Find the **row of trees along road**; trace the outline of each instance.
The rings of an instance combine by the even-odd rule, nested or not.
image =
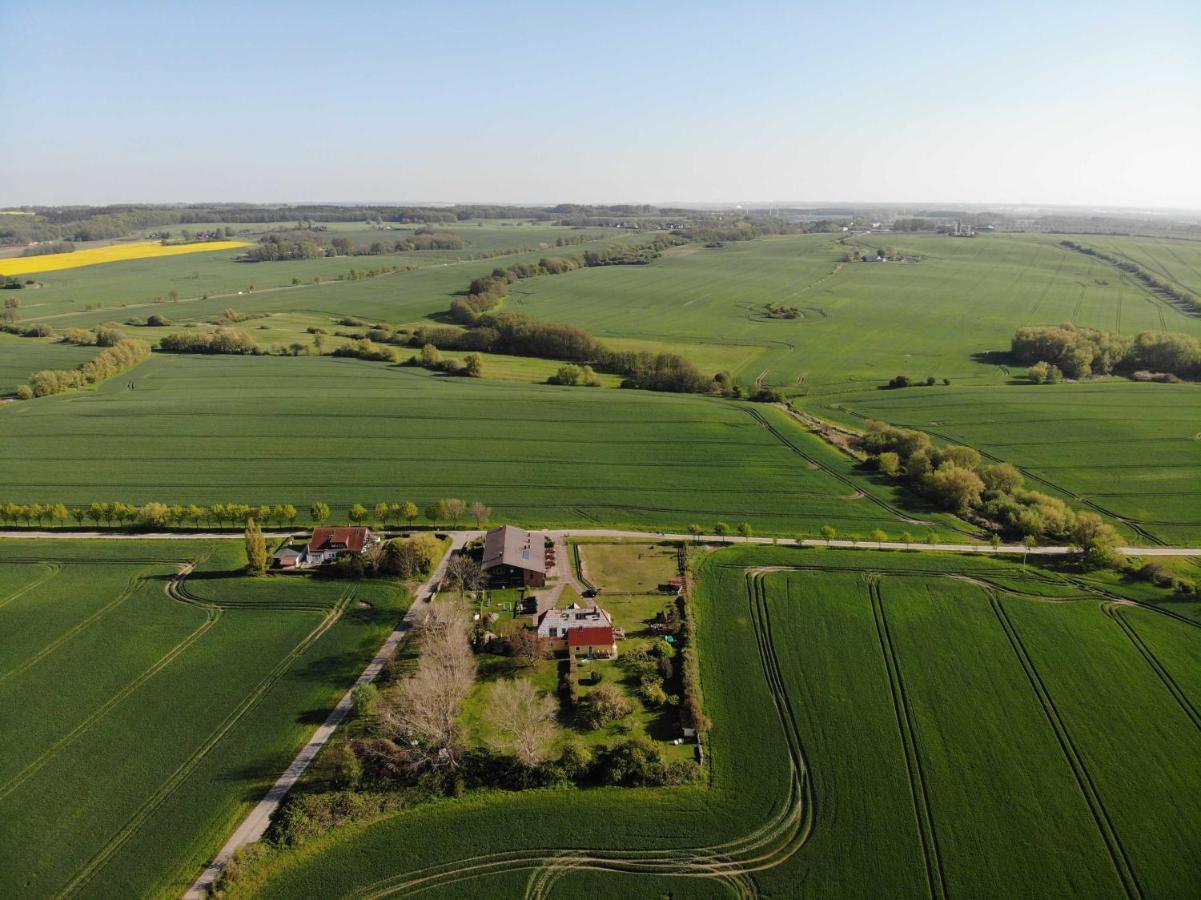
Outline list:
[[[66,525],[72,520],[80,525],[137,526],[160,528],[174,526],[246,525],[252,519],[264,525],[293,526],[301,514],[294,504],[265,505],[259,506],[236,503],[201,505],[170,505],[153,501],[142,505],[115,501],[68,507],[64,503],[0,504],[0,521],[9,525]],[[423,509],[412,501],[375,503],[371,508],[356,502],[346,514],[352,524],[388,524],[405,522],[410,526],[423,515],[433,525],[448,523],[456,525],[471,518],[479,528],[492,517],[492,509],[481,501],[469,502],[450,497],[427,504]],[[318,500],[309,507],[309,518],[314,525],[324,524],[332,518],[331,506]]]

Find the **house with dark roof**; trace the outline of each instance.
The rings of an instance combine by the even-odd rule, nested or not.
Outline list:
[[[506,525],[492,530],[486,533],[481,567],[494,585],[534,587],[544,587],[546,580],[546,557],[542,542],[529,532],[513,526]]]
[[[317,566],[334,561],[339,555],[350,554],[361,555],[372,545],[380,542],[380,537],[374,534],[370,528],[358,526],[344,527],[337,526],[315,528],[312,537],[305,548],[303,566]]]

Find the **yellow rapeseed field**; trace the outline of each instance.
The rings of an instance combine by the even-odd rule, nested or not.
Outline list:
[[[156,241],[141,241],[80,250],[75,252],[6,259],[0,259],[0,276],[19,275],[136,259],[232,249],[248,246],[247,242],[235,241],[221,241],[165,246]]]

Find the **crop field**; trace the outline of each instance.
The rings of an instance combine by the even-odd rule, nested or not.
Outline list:
[[[998,382],[1001,374],[993,364],[974,360],[972,355],[1007,349],[1014,330],[1021,325],[1066,322],[1126,332],[1164,328],[1201,335],[1201,320],[1185,316],[1106,264],[1056,246],[1053,236],[988,235],[969,240],[884,233],[855,238],[843,245],[830,235],[773,237],[661,258],[648,266],[590,269],[521,283],[514,295],[514,307],[545,319],[574,323],[604,338],[627,338],[655,342],[688,355],[692,345],[723,348],[729,369],[746,382],[764,373],[770,383],[786,386],[803,380],[818,389],[844,389],[864,380],[878,385],[897,373]],[[852,245],[868,251],[890,246],[919,261],[880,265],[837,262]],[[762,313],[766,302],[799,307],[801,319],[772,319]],[[758,348],[749,359],[745,349]]]
[[[244,242],[234,241],[218,241],[167,246],[155,241],[114,244],[71,252],[10,259],[0,261],[0,275],[10,276],[53,271],[146,258],[155,258],[239,249],[248,245]]]
[[[434,375],[424,370],[356,360],[312,357],[156,357],[96,390],[1,407],[0,494],[6,502],[89,501],[295,503],[301,510],[322,499],[341,517],[351,504],[411,499],[423,504],[444,496],[483,500],[495,509],[494,518],[532,525],[612,524],[680,530],[692,522],[748,521],[761,532],[793,534],[831,524],[844,534],[868,534],[876,528],[924,533],[925,525],[903,522],[894,487],[877,485],[855,472],[848,460],[772,408],[686,395],[518,384]],[[948,521],[933,515],[937,531]]]
[[[393,628],[405,605],[400,589],[383,583],[352,585],[288,577],[246,578],[236,572],[244,562],[239,541],[4,541],[0,543],[0,703],[6,714],[0,776],[0,894],[13,898],[56,896],[179,896],[253,803],[258,800]],[[179,576],[184,563],[197,564],[190,577]]]
[[[1119,258],[1125,258],[1139,265],[1157,277],[1201,295],[1201,240],[1176,240],[1086,235],[1078,238],[1076,242],[1092,247]]]
[[[696,598],[706,708],[715,723],[709,735],[710,784],[656,790],[604,789],[483,794],[417,808],[274,855],[234,891],[234,896],[527,896],[797,896],[1183,896],[1199,879],[1201,632],[1156,606],[1118,603],[1038,570],[992,559],[738,547],[708,557]]]
[[[1201,542],[1201,387],[1194,384],[1141,384],[1116,379],[1092,383],[993,387],[959,386],[841,394],[837,405],[860,415],[921,429],[954,443],[968,444],[1022,468],[1035,489],[1055,488],[1073,499],[1125,523],[1131,531],[1170,544]],[[824,412],[840,415],[838,410],[827,407]]]
[[[26,382],[33,373],[45,369],[71,369],[94,357],[98,351],[93,347],[82,347],[56,343],[41,339],[20,338],[0,333],[0,398],[13,395],[17,385]]]
[[[82,271],[69,269],[45,273],[36,291],[23,291],[22,321],[45,321],[58,327],[84,326],[157,311],[176,321],[205,320],[231,305],[246,311],[293,311],[311,308],[399,322],[444,312],[454,292],[464,290],[473,277],[490,272],[499,262],[534,261],[551,253],[577,253],[589,247],[640,241],[639,236],[602,231],[515,225],[511,226],[460,226],[450,229],[463,235],[467,245],[459,251],[427,251],[258,263],[238,262],[242,244],[234,251],[132,260]],[[365,270],[387,266],[441,270],[431,291],[414,271],[359,281],[330,282],[354,269]],[[334,232],[325,236],[349,236],[358,244],[407,237],[408,231]],[[558,249],[553,246],[557,237],[582,237],[591,238],[593,243]],[[172,289],[178,294],[178,303],[169,300]],[[483,254],[505,254],[501,257],[478,258]],[[297,290],[292,280],[298,279],[304,286]],[[327,283],[313,286],[315,278]],[[239,236],[253,239],[254,233]]]

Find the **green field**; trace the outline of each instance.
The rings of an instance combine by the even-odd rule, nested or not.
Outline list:
[[[514,307],[542,318],[574,323],[620,346],[622,338],[658,342],[688,355],[692,345],[723,348],[729,368],[746,382],[762,374],[774,385],[792,385],[800,379],[819,390],[842,389],[864,382],[879,384],[898,373],[1000,382],[998,367],[972,355],[1007,349],[1014,330],[1021,325],[1067,322],[1126,332],[1164,328],[1201,335],[1201,320],[1185,316],[1106,264],[1056,246],[1056,235],[988,235],[969,240],[884,233],[854,238],[845,246],[829,235],[774,237],[666,256],[648,266],[588,269],[520,284]],[[919,261],[881,265],[837,262],[851,245],[867,250],[890,246]],[[762,305],[770,302],[799,307],[804,317],[784,321],[763,316]],[[745,348],[758,350],[749,359]]]
[[[1197,628],[1151,606],[1116,605],[1053,577],[993,559],[743,548],[725,550],[707,559],[697,598],[706,704],[714,723],[709,742],[712,781],[706,786],[656,790],[600,789],[476,795],[410,810],[367,826],[346,829],[271,858],[235,890],[235,896],[580,896],[873,896],[1185,896],[1201,876],[1199,864],[1201,646]]]
[[[1155,540],[1170,544],[1193,544],[1201,539],[1201,387],[1194,384],[1142,384],[1117,379],[1094,383],[1007,387],[959,386],[841,394],[837,401],[842,410],[824,407],[818,412],[846,419],[844,410],[930,432],[950,442],[967,444],[1022,468],[1035,489],[1053,488],[1068,495],[1076,506],[1086,505],[1125,524],[1142,541]]]
[[[33,373],[45,369],[71,369],[94,357],[98,351],[93,347],[82,347],[51,342],[47,339],[18,338],[7,334],[0,334],[0,399],[14,395],[17,385],[25,383]]]
[[[868,534],[878,526],[896,534],[925,527],[904,522],[891,504],[903,502],[893,487],[875,484],[854,472],[848,460],[792,423],[778,410],[702,397],[574,387],[536,386],[434,375],[424,370],[349,359],[306,357],[163,357],[153,359],[95,391],[60,395],[1,408],[0,495],[8,502],[123,500],[133,502],[295,504],[305,511],[314,500],[327,501],[340,517],[352,504],[411,499],[424,504],[440,497],[479,498],[494,508],[496,520],[572,525],[615,524],[676,530],[692,522],[747,521],[762,532],[794,533],[832,523],[843,534]]]
[[[405,597],[397,586],[314,581],[295,577],[252,579],[236,573],[245,560],[238,541],[4,541],[0,543],[0,700],[6,719],[0,777],[0,893],[7,897],[84,896],[179,896],[286,765],[399,620]],[[186,581],[175,576],[184,562],[198,563]]]

